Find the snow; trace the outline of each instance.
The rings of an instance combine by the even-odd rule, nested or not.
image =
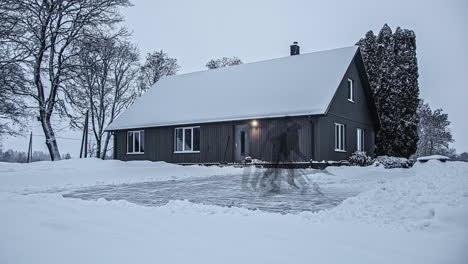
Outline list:
[[[423,164],[417,163],[412,169],[406,170],[414,174],[409,177],[402,177],[388,182],[354,197],[349,198],[337,207],[328,212],[320,212],[320,217],[324,219],[337,218],[347,221],[365,222],[380,225],[393,225],[410,230],[429,228],[437,229],[442,225],[450,223],[459,225],[460,228],[468,229],[468,164],[461,162],[442,163],[437,161],[432,161]],[[458,208],[460,212],[464,212],[464,222],[460,222],[445,212]]]
[[[357,46],[343,48],[298,55],[258,62],[172,76],[161,79],[121,115],[105,129],[111,130],[212,122],[219,121],[254,119],[288,116],[325,114],[338,86],[357,51]]]
[[[429,156],[426,156],[417,158],[418,161],[422,161],[435,160],[449,160],[450,158],[446,156],[440,155],[433,155]]]
[[[207,177],[205,176],[240,174],[243,170],[239,168],[222,168],[215,166],[210,167],[194,165],[192,166],[180,166],[162,162],[138,161],[125,162],[114,160],[106,160],[104,161],[94,158],[88,159],[79,159],[63,160],[52,164],[48,161],[40,162],[35,162],[30,164],[4,163],[0,162],[0,191],[26,193],[46,191],[58,191],[66,189],[97,185],[130,183],[181,179],[191,177]]]
[[[383,156],[378,156],[375,160],[374,165],[378,166],[382,165],[386,168],[388,169],[393,168],[408,168],[412,166],[413,162],[410,160],[406,158],[401,157]]]
[[[285,215],[236,208],[191,203],[187,201],[171,201],[166,206],[153,207],[137,205],[123,200],[109,201],[103,199],[89,200],[62,198],[63,191],[105,183],[143,182],[170,179],[194,179],[208,175],[236,175],[240,169],[209,167],[184,167],[163,163],[106,161],[89,159],[19,165],[0,163],[0,263],[210,263],[461,263],[468,263],[468,164],[463,162],[447,162],[431,161],[416,164],[410,169],[385,169],[381,167],[330,167],[324,172],[309,170],[308,179],[320,185],[329,182],[337,187],[360,191],[359,195],[347,199],[335,208],[315,213],[307,212]],[[53,188],[61,191],[57,193],[44,192]]]

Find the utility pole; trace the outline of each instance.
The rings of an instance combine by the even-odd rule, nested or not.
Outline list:
[[[87,112],[86,119],[86,133],[84,145],[84,157],[87,158],[88,152],[88,114]]]
[[[27,159],[27,163],[31,163],[32,161],[32,131],[30,134],[29,146],[28,149]]]
[[[89,109],[86,113],[85,118],[85,122],[83,130],[82,140],[80,152],[80,158],[82,158],[83,156],[83,150],[84,152],[84,157],[86,158],[87,158],[88,140],[88,123]]]

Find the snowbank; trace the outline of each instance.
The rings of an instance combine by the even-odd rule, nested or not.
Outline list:
[[[430,156],[426,156],[417,158],[418,161],[423,161],[434,160],[438,160],[445,161],[450,159],[449,157],[440,155],[432,155]]]
[[[405,158],[399,157],[382,156],[378,156],[375,160],[375,162],[374,162],[376,166],[382,165],[386,168],[388,169],[395,168],[409,168],[413,165],[414,161]]]
[[[103,160],[91,158],[89,159],[78,159],[64,160],[57,162],[46,161],[27,164],[9,163],[4,163],[0,162],[0,191],[5,191],[27,193],[47,191],[56,191],[87,186],[110,184],[117,184],[141,182],[154,181],[173,180],[194,177],[202,177],[220,175],[238,174],[242,173],[242,169],[229,167],[222,168],[214,166],[210,167],[202,166],[181,166],[163,162],[135,161],[124,162],[115,160]]]
[[[357,196],[346,200],[335,208],[317,213],[304,213],[297,215],[283,215],[243,209],[196,204],[185,201],[173,201],[162,207],[144,207],[124,201],[89,201],[63,198],[60,194],[40,193],[25,195],[18,193],[26,188],[38,190],[88,185],[204,176],[242,172],[237,169],[209,167],[182,167],[164,163],[103,161],[95,160],[74,160],[54,163],[41,163],[25,165],[11,164],[0,164],[0,188],[9,192],[0,192],[0,263],[146,263],[150,262],[167,263],[409,263],[468,263],[468,164],[463,162],[445,162],[431,161],[416,164],[410,169],[387,169],[372,167],[332,167],[325,173],[310,174],[308,179],[319,183],[332,180],[344,188],[362,188],[363,192]]]
[[[1,207],[0,216],[0,263],[90,263],[237,263],[376,263],[466,263],[466,234],[457,229],[451,229],[440,232],[409,232],[399,229],[345,221],[329,221],[317,222],[298,215],[281,215],[235,208],[226,208],[204,205],[197,205],[182,201],[172,202],[162,207],[143,207],[123,201],[86,201],[75,199],[65,199],[56,194],[41,194],[23,195],[11,194],[0,194]]]
[[[416,164],[409,170],[414,176],[401,178],[387,182],[372,190],[362,193],[358,196],[346,199],[337,207],[325,212],[320,212],[316,215],[308,216],[312,219],[330,220],[331,219],[348,222],[369,223],[379,225],[391,225],[411,230],[429,228],[440,228],[444,225],[455,225],[467,231],[468,227],[468,164],[461,162],[442,163],[437,161],[430,161],[423,164]]]

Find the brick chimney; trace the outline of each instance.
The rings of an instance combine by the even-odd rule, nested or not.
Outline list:
[[[290,54],[291,56],[295,55],[299,55],[300,53],[300,45],[299,47],[298,42],[293,42],[293,45],[290,46]]]

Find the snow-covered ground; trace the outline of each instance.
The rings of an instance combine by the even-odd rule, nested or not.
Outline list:
[[[286,215],[248,210],[243,208],[196,204],[185,201],[172,201],[163,206],[155,207],[138,205],[127,201],[87,200],[63,198],[64,193],[98,185],[178,180],[219,175],[238,177],[244,172],[241,168],[183,167],[163,163],[104,161],[89,159],[27,164],[0,164],[0,263],[215,263],[447,263],[468,263],[468,163],[429,161],[409,169],[395,169],[347,167],[331,167],[324,173],[308,169],[307,180],[320,186],[326,185],[360,194],[345,200],[339,205],[329,210]]]
[[[242,169],[236,168],[228,168],[193,166],[179,166],[162,162],[141,161],[123,162],[115,160],[108,160],[104,161],[97,159],[73,159],[52,163],[47,161],[28,164],[8,163],[0,163],[0,191],[30,193],[34,192],[57,191],[81,187],[109,184],[116,184],[183,179],[187,178],[212,176],[217,175],[232,175],[242,173]]]

